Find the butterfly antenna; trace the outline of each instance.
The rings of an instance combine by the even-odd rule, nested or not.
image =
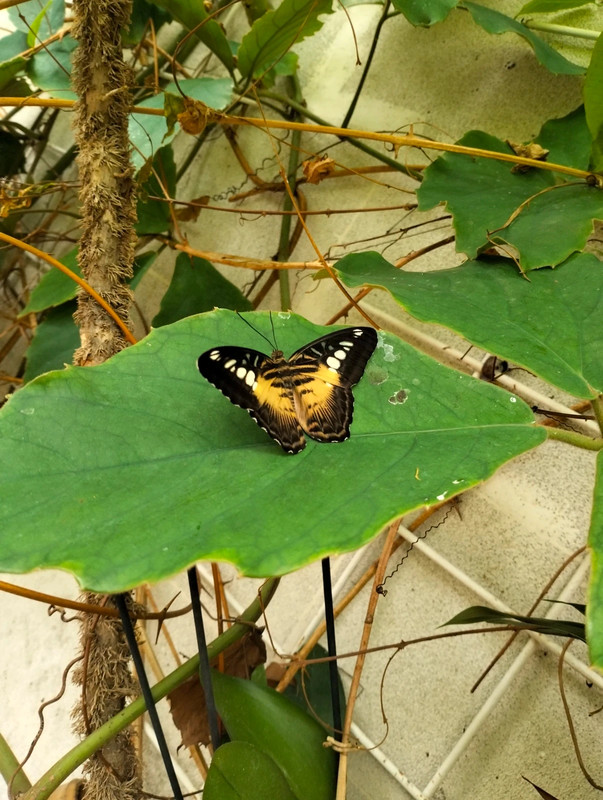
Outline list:
[[[240,318],[246,324],[255,332],[267,341],[271,347],[271,348],[276,349],[275,344],[268,339],[265,335],[254,326],[245,319],[240,312],[236,311],[236,313]],[[272,317],[270,313],[271,324],[272,322]],[[274,326],[273,328],[273,334],[274,332]]]

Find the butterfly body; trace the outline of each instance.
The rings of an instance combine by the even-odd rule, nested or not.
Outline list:
[[[353,412],[353,395],[351,389],[361,378],[365,367],[377,344],[377,334],[372,328],[358,327],[332,332],[302,347],[286,360],[282,351],[276,350],[269,356],[255,350],[231,346],[217,347],[203,353],[198,360],[198,367],[202,375],[235,404],[247,410],[251,416],[287,453],[298,453],[306,446],[304,432],[314,439],[324,442],[338,442],[349,438],[349,429]]]

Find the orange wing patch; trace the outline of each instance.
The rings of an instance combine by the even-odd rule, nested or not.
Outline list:
[[[306,445],[306,441],[296,413],[292,390],[285,387],[275,385],[275,381],[258,375],[253,390],[258,403],[257,411],[249,408],[249,413],[259,426],[269,434],[285,450],[292,453],[296,453],[302,450]]]

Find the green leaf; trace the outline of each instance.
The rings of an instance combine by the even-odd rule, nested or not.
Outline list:
[[[511,215],[525,200],[553,184],[553,178],[546,171],[534,170],[519,174],[511,173],[511,164],[489,159],[482,159],[454,153],[445,153],[425,170],[423,182],[416,192],[420,210],[428,209],[444,201],[453,216],[457,248],[472,258],[482,249],[491,245],[487,234],[503,225]],[[458,144],[508,154],[513,153],[512,148],[495,137],[480,131],[470,131],[459,140]]]
[[[332,13],[332,0],[284,0],[276,10],[268,12],[255,22],[248,33],[242,39],[237,56],[237,63],[239,70],[244,77],[255,77],[276,64],[289,50],[293,45],[318,31],[323,23],[318,19],[321,14]]]
[[[466,263],[456,268],[426,273],[406,272],[396,269],[377,253],[350,254],[337,263],[336,268],[342,280],[350,287],[368,285],[384,287],[417,319],[447,326],[483,349],[526,368],[552,384],[578,397],[591,398],[603,389],[603,329],[599,323],[603,315],[603,264],[592,254],[577,254],[554,270],[540,270],[531,274],[529,282],[519,276],[512,262],[501,258],[492,258]]]
[[[569,61],[545,42],[529,28],[521,23],[497,11],[466,0],[458,7],[465,7],[470,13],[475,23],[479,25],[491,34],[500,34],[510,32],[516,33],[527,41],[533,49],[536,57],[541,64],[554,74],[561,74],[576,75],[584,73],[584,68]]]
[[[444,624],[448,625],[473,624],[480,622],[485,622],[497,625],[508,625],[521,628],[525,627],[546,635],[568,637],[585,641],[585,627],[583,623],[565,620],[532,617],[503,612],[491,608],[480,606],[474,606],[464,610]]]
[[[176,258],[173,276],[167,291],[162,299],[160,310],[152,322],[153,328],[172,323],[182,318],[218,307],[242,311],[251,310],[251,304],[238,288],[225,278],[207,260],[182,253]]]
[[[552,119],[545,122],[536,138],[536,142],[549,151],[548,161],[554,163],[588,171],[590,161],[591,139],[587,124],[584,106],[582,105],[562,118]]]
[[[171,141],[177,130],[169,132],[166,120],[164,115],[154,116],[134,113],[130,115],[129,130],[129,138],[133,147],[132,160],[134,167],[138,169],[162,147]],[[229,78],[198,78],[179,81],[180,88],[190,97],[218,110],[225,108],[231,100],[233,88],[233,81]],[[163,110],[165,106],[165,93],[178,93],[175,83],[170,83],[164,92],[136,103],[138,106]]]
[[[168,145],[159,149],[153,158],[152,167],[147,179],[139,188],[139,196],[137,204],[137,221],[135,225],[135,231],[139,236],[164,233],[168,232],[172,225],[172,210],[167,199],[175,197],[176,187],[176,169],[172,146]],[[162,199],[152,199],[153,197]]]
[[[20,313],[20,317],[33,313],[37,313],[52,307],[58,306],[75,298],[79,287],[70,277],[56,268],[52,268],[42,276],[36,287],[32,291],[26,305]],[[77,259],[78,248],[76,246],[58,260],[81,278],[82,276]]]
[[[603,34],[601,34],[595,44],[583,87],[586,119],[592,139],[592,163],[595,170],[603,170]]]
[[[457,494],[489,477],[504,462],[544,441],[545,429],[534,427],[532,411],[522,401],[494,386],[447,369],[395,337],[385,334],[354,391],[355,409],[350,440],[340,444],[320,444],[311,440],[299,455],[286,455],[251,419],[198,374],[195,361],[202,352],[221,344],[261,348],[263,342],[232,311],[215,311],[162,327],[102,365],[45,374],[14,395],[0,411],[0,527],[3,533],[0,570],[14,572],[54,566],[73,571],[85,587],[108,593],[160,579],[202,559],[228,561],[252,577],[286,573],[323,556],[355,549],[377,534],[387,522],[414,508]],[[287,354],[330,330],[292,315],[273,315],[276,342]],[[263,335],[271,336],[271,320],[266,313],[245,316]],[[404,390],[406,402],[392,404],[391,397]],[[19,491],[26,480],[29,492]]]
[[[519,251],[519,262],[524,271],[557,264],[565,260],[571,253],[582,249],[593,227],[593,220],[603,217],[603,191],[586,183],[557,182],[552,173],[537,169],[516,173],[508,163],[447,152],[425,170],[424,179],[417,192],[420,210],[425,210],[443,201],[453,216],[457,250],[464,252],[471,258],[494,243],[510,244]],[[568,117],[548,123],[542,129],[542,139],[551,146],[551,161],[558,155],[561,163],[567,163],[573,155],[583,164],[586,158],[584,120],[581,114],[573,112]],[[512,153],[510,146],[481,131],[470,131],[459,141],[463,145],[497,152]],[[569,143],[575,131],[576,140]]]
[[[122,41],[125,46],[137,45],[145,34],[150,33],[149,22],[152,20],[156,34],[163,25],[172,21],[172,15],[155,3],[144,0],[133,0],[129,29],[122,31]]]
[[[459,0],[393,0],[392,4],[396,10],[402,13],[410,23],[416,26],[421,26],[428,27],[436,23],[443,21],[448,15],[451,9],[457,6]]]
[[[19,74],[27,63],[27,60],[19,56],[17,56],[9,60],[3,61],[0,65],[0,89],[2,89],[10,83],[15,76]]]
[[[591,570],[588,594],[586,625],[590,661],[593,666],[599,669],[603,669],[603,450],[597,454],[595,486],[588,544],[591,549]]]
[[[63,369],[64,365],[72,364],[74,351],[80,344],[79,331],[73,319],[73,314],[77,308],[75,302],[70,302],[48,312],[45,318],[37,327],[31,343],[26,352],[27,363],[24,378],[27,383],[38,376],[51,370]]]
[[[324,729],[311,717],[282,695],[271,689],[262,687],[252,682],[229,676],[213,671],[212,678],[217,709],[232,741],[249,742],[274,761],[284,776],[291,792],[299,800],[332,800],[335,786],[336,770],[336,759],[333,750],[322,745],[326,737]],[[278,795],[264,795],[264,797],[278,797]]]
[[[47,309],[58,306],[76,297],[79,287],[73,280],[58,269],[52,268],[42,276],[38,284],[32,291],[27,304],[20,313],[19,318],[31,313],[38,313]],[[134,276],[130,282],[130,286],[133,290],[153,262],[156,256],[155,252],[148,252],[135,257],[134,265]],[[78,248],[74,247],[59,260],[62,264],[70,269],[81,278],[82,276],[77,259]]]
[[[25,144],[22,139],[10,130],[4,130],[0,129],[0,176],[5,177],[9,177],[13,176],[19,172],[23,166],[25,155]]]
[[[514,15],[518,17],[526,13],[543,13],[556,12],[576,8],[580,6],[589,4],[593,0],[530,0]]]
[[[203,791],[203,800],[266,800],[266,798],[278,798],[278,800],[297,800],[290,789],[282,772],[272,758],[250,743],[242,741],[236,741],[223,744],[213,756]]]
[[[232,75],[234,67],[234,62],[228,41],[219,23],[214,19],[210,18],[203,3],[198,0],[150,0],[163,9],[174,19],[181,23],[189,31],[194,31],[194,35],[200,39],[222,62]]]
[[[294,679],[286,688],[283,694],[305,711],[324,723],[330,732],[334,728],[330,678],[330,669],[328,661],[315,664],[309,663],[303,671],[298,672]],[[324,658],[329,654],[321,645],[317,643],[307,655],[308,660]],[[346,703],[345,694],[339,673],[338,674],[338,687],[342,717],[345,713]]]
[[[17,4],[19,7],[12,7],[8,9],[9,18],[18,31],[23,31],[28,38],[32,32],[39,34],[38,41],[46,39],[57,31],[63,24],[65,15],[64,6],[64,0],[50,0],[42,7],[42,0],[31,0]],[[34,38],[30,47],[37,42]]]
[[[27,63],[27,74],[29,78],[36,87],[45,91],[55,98],[70,99],[76,99],[76,94],[72,91],[71,82],[72,65],[70,57],[78,44],[70,37],[66,35],[63,39],[51,43],[44,49],[35,54]]]

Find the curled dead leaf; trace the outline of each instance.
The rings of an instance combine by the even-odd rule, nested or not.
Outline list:
[[[303,173],[308,183],[313,184],[318,184],[325,178],[333,174],[335,167],[335,163],[333,159],[325,155],[326,156],[312,158],[307,160],[302,163]]]
[[[510,140],[505,141],[517,155],[524,158],[529,158],[541,161],[546,161],[549,154],[549,150],[534,142],[526,144],[515,143]],[[516,164],[511,171],[515,173],[524,173],[533,168],[527,165]]]
[[[204,693],[197,674],[168,694],[172,718],[182,737],[181,746],[189,746],[200,743],[208,744],[210,740]],[[260,629],[254,628],[230,647],[226,649],[222,655],[224,664],[223,673],[233,676],[248,679],[255,668],[266,661],[266,649],[261,637]],[[217,666],[219,658],[211,661],[213,667]]]

